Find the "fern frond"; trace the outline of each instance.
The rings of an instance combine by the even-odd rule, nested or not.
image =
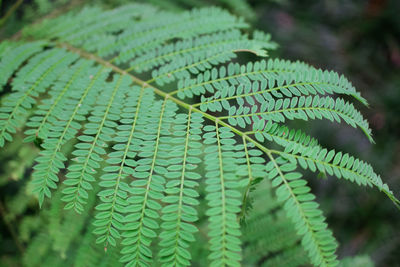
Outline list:
[[[159,253],[163,266],[190,266],[191,255],[187,248],[195,239],[193,234],[198,230],[192,223],[196,222],[198,218],[196,209],[194,207],[198,205],[197,197],[200,196],[194,188],[198,186],[197,180],[202,176],[193,171],[202,160],[198,157],[201,153],[201,135],[201,128],[203,120],[201,115],[197,113],[192,114],[190,109],[188,115],[180,114],[176,116],[173,132],[174,139],[171,140],[175,147],[171,153],[168,161],[169,165],[166,177],[170,179],[166,185],[165,193],[167,194],[162,201],[167,204],[162,210],[163,214],[161,227],[163,230],[160,235],[162,248]]]
[[[76,45],[85,45],[94,41],[92,38],[95,36],[100,36],[109,33],[117,32],[131,25],[126,25],[125,22],[130,22],[135,21],[136,18],[144,17],[148,14],[153,14],[156,8],[148,5],[140,4],[132,4],[111,10],[106,11],[98,7],[85,7],[79,12],[71,12],[50,20],[46,20],[41,23],[24,29],[23,34],[26,37],[58,39]],[[87,27],[82,27],[82,25],[87,25]]]
[[[277,201],[274,195],[270,184],[265,180],[259,183],[252,193],[254,201],[253,208],[245,224],[242,228],[244,243],[244,266],[251,266],[255,265],[262,266],[303,266],[309,264],[309,260],[300,243],[300,237],[296,236],[296,231],[291,221],[287,218],[282,206],[282,203]]]
[[[91,219],[92,213],[88,212],[84,214],[80,214],[69,211],[62,210],[62,199],[64,187],[61,187],[56,194],[57,201],[52,202],[50,212],[54,212],[58,214],[56,216],[52,215],[48,216],[53,220],[56,218],[61,219],[54,225],[49,226],[50,233],[53,239],[52,246],[53,251],[61,257],[59,258],[65,259],[68,253],[73,246],[83,230],[87,227],[86,226]],[[93,209],[96,199],[95,194],[91,194],[87,200],[87,204],[90,209]],[[96,193],[98,190],[98,186],[94,190]]]
[[[237,28],[249,27],[241,20],[221,9],[213,7],[211,8],[195,9],[191,11],[173,15],[169,14],[165,14],[168,19],[163,18],[163,14],[150,22],[144,22],[144,25],[139,25],[131,30],[124,33],[119,37],[113,51],[121,51],[114,61],[118,64],[125,62],[141,54],[146,50],[155,48],[163,43],[163,41],[174,38],[186,38],[199,35]],[[144,28],[148,31],[142,32]]]
[[[75,84],[74,91],[69,100],[63,108],[63,112],[59,116],[57,121],[53,123],[52,131],[49,134],[49,138],[46,139],[41,146],[44,149],[40,152],[40,156],[35,160],[39,163],[34,167],[33,178],[33,183],[35,187],[33,192],[37,193],[39,197],[39,204],[42,205],[45,196],[51,197],[51,193],[50,189],[56,189],[58,180],[57,173],[66,166],[62,163],[67,159],[61,151],[62,145],[76,136],[81,126],[78,122],[84,120],[86,115],[94,105],[99,86],[103,86],[104,82],[107,77],[109,72],[103,68],[99,67],[94,69],[90,69],[95,73],[94,77],[90,72],[79,79],[79,83]],[[85,193],[82,189],[80,193]],[[83,91],[80,86],[84,87]]]
[[[79,60],[73,65],[54,82],[52,87],[48,93],[52,97],[41,101],[41,105],[38,105],[38,108],[35,112],[35,116],[32,116],[26,124],[30,129],[25,131],[26,138],[23,140],[26,142],[30,142],[39,139],[46,139],[51,128],[53,126],[52,123],[56,121],[58,116],[60,116],[63,111],[63,107],[66,103],[71,92],[70,88],[81,76],[83,72],[84,74],[93,63],[85,60]]]
[[[359,185],[367,185],[371,187],[374,186],[381,191],[383,191],[393,202],[399,208],[400,201],[395,197],[390,189],[374,171],[371,165],[348,154],[348,153],[337,152],[318,146],[305,148],[299,151],[286,151],[284,152],[275,150],[271,150],[271,152],[286,158],[292,162],[297,163],[304,169],[308,169],[314,172],[319,171],[330,175],[334,175],[339,178],[343,178]]]
[[[238,220],[257,227],[251,220],[252,193],[264,177],[268,177],[294,227],[290,230],[286,220],[276,231],[280,234],[297,232],[313,265],[332,266],[337,264],[335,253],[337,244],[302,175],[295,171],[297,166],[338,176],[359,184],[372,185],[383,191],[399,206],[399,201],[368,164],[347,154],[323,148],[316,140],[303,133],[279,124],[294,119],[327,119],[359,127],[372,140],[368,123],[351,103],[331,95],[338,94],[367,103],[347,79],[334,72],[322,71],[303,63],[276,59],[244,64],[232,63],[219,67],[235,58],[239,52],[250,52],[260,56],[267,56],[267,50],[276,48],[269,35],[257,31],[252,34],[243,33],[249,24],[221,9],[212,7],[177,13],[165,12],[146,4],[133,4],[113,10],[90,7],[24,29],[23,38],[39,40],[35,42],[7,42],[0,45],[1,91],[11,84],[11,93],[7,93],[0,108],[0,146],[12,139],[12,135],[27,122],[26,141],[35,141],[42,148],[34,167],[32,186],[41,206],[57,187],[60,172],[65,168],[69,155],[73,155],[62,187],[57,192],[54,204],[65,203],[65,209],[74,209],[84,220],[90,212],[84,213],[84,205],[94,206],[94,195],[98,197],[93,225],[88,228],[97,236],[95,242],[114,252],[103,261],[97,260],[95,265],[115,265],[116,251],[121,251],[121,262],[129,266],[187,266],[194,262],[189,248],[195,244],[195,236],[202,221],[201,194],[208,203],[203,212],[209,220],[205,235],[209,237],[209,261],[211,266],[239,266],[242,258],[242,240],[246,241]],[[49,232],[57,236],[54,247],[40,235],[35,243],[46,242],[38,255],[42,260],[53,249],[68,254],[73,241],[58,235],[54,229],[66,229],[60,218],[61,210],[54,207]],[[292,251],[270,262],[283,262],[294,255],[303,255],[296,245],[299,238],[288,237]],[[47,264],[72,264],[72,260],[63,261],[50,255]],[[269,148],[265,140],[281,146],[283,151]],[[85,224],[80,221],[72,232],[76,236]],[[261,215],[281,205],[272,203]],[[140,73],[150,78],[146,82],[133,74]],[[92,240],[84,235],[85,244]],[[174,83],[161,88],[153,86]],[[159,247],[153,244],[160,237]],[[81,246],[79,256],[86,251]]]
[[[234,134],[227,128],[219,128],[217,122],[214,126],[205,126],[204,143],[212,145],[205,149],[205,153],[210,155],[205,159],[206,169],[206,190],[208,194],[206,198],[210,207],[206,213],[209,218],[209,222],[210,250],[212,251],[208,258],[211,260],[210,266],[240,266],[239,262],[241,258],[241,245],[239,225],[236,218],[236,214],[240,212],[240,207],[241,203],[238,199],[241,195],[238,189],[240,185],[238,178],[234,172],[237,168],[236,157],[236,153],[233,149],[236,142],[233,138]]]
[[[276,45],[270,41],[270,36],[264,36],[262,35],[260,39],[253,38],[252,40],[247,37],[241,37],[242,41],[238,38],[228,43],[219,44],[218,47],[225,47],[221,50],[211,47],[210,47],[203,53],[195,52],[191,58],[176,60],[158,69],[152,71],[152,77],[151,82],[153,81],[160,85],[172,82],[176,79],[183,80],[190,78],[191,73],[195,75],[197,74],[211,68],[215,65],[224,63],[235,57],[237,52],[248,52],[253,53],[259,56],[267,56],[267,51],[264,49],[275,49]],[[213,47],[217,44],[209,41]],[[220,36],[222,34],[216,34],[216,36]],[[223,39],[229,39],[227,36]]]
[[[104,168],[105,173],[99,178],[102,180],[99,184],[103,189],[98,194],[102,203],[95,207],[99,212],[94,223],[96,227],[94,233],[99,235],[96,242],[110,244],[113,246],[117,245],[115,239],[120,237],[120,232],[123,228],[125,208],[127,204],[127,198],[129,190],[129,185],[125,178],[129,175],[133,173],[133,167],[138,166],[135,160],[136,154],[133,150],[135,144],[134,135],[137,126],[143,129],[147,119],[149,109],[154,100],[154,95],[150,92],[146,92],[143,87],[141,88],[134,86],[125,102],[121,115],[120,125],[117,128],[118,132],[114,139],[116,143],[113,147],[113,152],[109,153],[108,158],[106,162],[111,165]],[[141,144],[140,139],[136,143]]]
[[[3,89],[3,87],[14,72],[16,70],[20,67],[23,62],[24,62],[33,55],[42,50],[46,43],[45,41],[37,41],[39,42],[24,43],[20,45],[13,45],[6,42],[2,42],[2,45],[0,49],[1,56],[0,67],[0,87],[1,85],[0,93]]]
[[[250,39],[238,30],[231,30],[224,32],[220,32],[210,35],[205,35],[195,38],[184,39],[173,44],[168,44],[151,50],[131,61],[129,71],[134,70],[139,73],[162,65],[162,67],[152,72],[153,79],[159,84],[169,83],[175,79],[189,78],[191,73],[196,74],[215,65],[226,62],[235,57],[235,52],[244,51],[248,51],[260,56],[266,56],[266,49],[271,49],[275,48],[275,44],[269,41],[269,36],[263,36],[264,39]],[[203,62],[197,65],[196,62]]]
[[[165,180],[163,176],[168,174],[167,165],[168,152],[172,149],[168,141],[169,130],[174,119],[177,106],[166,97],[162,102],[158,101],[154,103],[151,114],[146,124],[143,135],[137,135],[142,144],[136,151],[141,159],[137,162],[138,164],[133,175],[139,179],[131,183],[132,187],[129,192],[133,195],[127,200],[129,204],[124,211],[128,214],[125,218],[126,223],[123,235],[124,239],[122,243],[124,247],[120,252],[125,255],[120,259],[130,265],[146,265],[151,261],[152,253],[149,248],[152,241],[156,236],[155,230],[159,229],[159,225],[156,220],[160,217],[157,211],[162,208],[156,200],[163,199],[163,195]]]
[[[371,130],[368,123],[357,109],[354,108],[353,104],[347,102],[340,98],[334,99],[330,97],[321,97],[317,96],[299,97],[288,98],[275,100],[273,99],[263,103],[261,107],[254,106],[250,107],[241,106],[236,109],[235,105],[229,109],[229,115],[218,117],[222,120],[228,120],[231,125],[235,126],[237,125],[243,128],[250,124],[258,124],[269,121],[284,122],[288,119],[290,120],[297,119],[307,120],[310,119],[327,119],[331,121],[335,121],[339,123],[343,120],[354,128],[359,127],[369,139],[372,142]]]
[[[16,128],[20,127],[27,116],[28,111],[36,102],[35,96],[37,98],[41,92],[42,94],[62,72],[64,68],[79,57],[78,56],[60,49],[52,49],[37,55],[30,60],[30,62],[18,71],[12,83],[12,90],[13,92],[4,99],[2,107],[0,109],[0,147],[4,146],[5,141],[12,141],[11,134],[16,132]]]
[[[115,59],[119,63],[128,61],[150,49],[161,46],[166,40],[174,38],[188,38],[203,34],[238,28],[249,27],[246,23],[225,11],[218,8],[204,8],[176,14],[167,12],[159,12],[154,16],[156,9],[150,5],[140,4],[132,4],[110,11],[104,11],[96,7],[86,8],[79,13],[71,13],[29,28],[24,30],[24,35],[45,38],[56,38],[64,42],[83,47],[97,53],[102,56],[107,56],[119,52]],[[128,29],[116,36],[111,33],[117,33],[124,29]],[[94,41],[103,40],[97,45],[93,45]],[[82,27],[79,25],[88,25],[88,27]],[[137,22],[136,18],[143,18]]]
[[[253,131],[246,132],[249,134],[253,134],[258,141],[263,142],[266,140],[273,142],[285,148],[285,152],[292,152],[296,154],[300,151],[303,151],[307,149],[311,149],[319,145],[316,139],[311,137],[300,130],[290,129],[288,127],[280,125],[269,120],[265,125],[263,123],[253,126]]]
[[[94,175],[96,174],[96,170],[100,167],[98,162],[102,161],[102,155],[106,155],[107,142],[111,141],[115,133],[115,129],[117,125],[116,121],[120,120],[121,106],[118,104],[121,103],[125,95],[125,91],[131,83],[131,79],[127,76],[115,75],[113,83],[107,83],[105,88],[101,92],[97,102],[98,104],[91,112],[91,116],[87,117],[89,122],[85,124],[83,134],[77,138],[82,141],[75,145],[76,149],[72,153],[76,158],[76,163],[68,167],[69,172],[66,176],[68,179],[63,183],[69,186],[63,192],[66,194],[63,200],[69,203],[64,207],[68,209],[74,208],[80,214],[83,210],[83,205],[88,197],[87,191],[92,189],[91,182],[95,181]]]
[[[298,234],[302,236],[302,244],[305,250],[307,251],[312,263],[319,266],[335,266],[338,264],[335,253],[337,243],[333,236],[331,231],[327,229],[327,225],[325,222],[325,218],[322,213],[318,208],[319,205],[313,201],[315,198],[314,194],[309,193],[311,189],[306,185],[307,183],[299,172],[293,172],[297,166],[281,158],[275,158],[270,155],[270,161],[267,165],[266,169],[269,173],[269,179],[272,180],[272,186],[277,187],[276,194],[279,201],[285,201],[284,208],[288,217],[293,221]]]
[[[138,155],[143,158],[135,169],[135,176],[139,179],[131,183],[132,187],[130,191],[132,195],[128,200],[129,205],[125,210],[128,214],[125,218],[126,223],[123,235],[124,239],[122,243],[124,247],[120,252],[125,255],[121,259],[122,262],[127,262],[128,265],[147,265],[152,259],[152,253],[149,248],[152,240],[157,237],[155,230],[159,229],[159,224],[154,220],[159,218],[158,210],[162,207],[156,200],[162,199],[165,181],[163,176],[167,171],[165,167],[165,159],[169,146],[165,145],[161,142],[161,133],[165,133],[169,127],[174,114],[174,104],[165,98],[162,102],[160,101],[155,102],[148,123],[146,131],[147,137],[141,136],[143,141],[142,145],[138,151]]]
[[[250,62],[246,65],[241,65],[237,63],[231,63],[226,67],[214,68],[198,75],[196,79],[186,79],[178,81],[178,89],[174,92],[182,99],[196,95],[202,95],[207,92],[214,94],[208,99],[202,96],[202,110],[218,110],[215,105],[220,106],[228,100],[235,99],[239,105],[243,105],[243,100],[250,101],[252,95],[256,100],[262,102],[270,99],[274,97],[279,98],[305,95],[326,94],[331,94],[335,93],[349,95],[357,99],[364,104],[367,104],[366,100],[359,94],[348,80],[334,72],[323,71],[314,68],[302,62],[293,62],[276,59],[256,61],[255,63]]]

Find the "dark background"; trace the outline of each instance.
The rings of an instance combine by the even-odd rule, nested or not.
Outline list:
[[[273,39],[281,46],[270,55],[286,59],[304,61],[316,67],[336,71],[345,75],[369,102],[370,108],[355,103],[370,123],[376,144],[370,144],[361,131],[353,128],[324,121],[316,121],[309,123],[296,122],[296,126],[302,126],[306,132],[318,138],[323,146],[348,152],[370,162],[399,198],[400,194],[400,20],[400,0],[338,0],[304,1],[275,0],[265,1],[251,1],[246,5],[239,6],[235,4],[242,1],[177,1],[156,1],[171,9],[179,9],[194,5],[220,4],[245,17],[258,29],[271,33]],[[328,219],[329,224],[340,244],[338,252],[340,258],[361,254],[368,254],[377,266],[400,266],[400,213],[385,195],[373,189],[365,188],[332,177],[316,178],[314,174],[309,180]],[[0,38],[4,39],[13,35],[24,25],[56,10],[61,10],[86,1],[32,1],[25,0],[7,20],[0,30]],[[6,223],[13,220],[6,219],[4,208],[1,215],[3,219],[0,223],[0,252],[10,252],[14,249],[7,240],[11,239]],[[2,205],[11,197],[14,187],[18,187],[18,183],[0,183],[0,198]],[[1,150],[0,175],[7,175],[9,152]],[[2,0],[0,12],[1,18],[15,2]],[[87,1],[112,5],[116,5],[126,1]]]

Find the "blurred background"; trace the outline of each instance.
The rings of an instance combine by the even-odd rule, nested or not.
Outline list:
[[[255,0],[246,2],[235,0],[208,1],[192,0],[151,0],[167,9],[174,10],[186,9],[191,6],[222,5],[238,15],[243,16],[256,28],[270,33],[280,47],[269,56],[304,61],[316,67],[335,71],[345,75],[369,102],[369,108],[356,104],[370,123],[376,144],[371,145],[360,130],[324,121],[316,121],[306,126],[300,122],[295,122],[297,126],[319,139],[323,146],[349,152],[372,164],[376,171],[398,196],[400,195],[400,0],[325,0],[315,1]],[[330,226],[340,244],[338,252],[340,258],[362,254],[369,255],[376,266],[400,266],[400,213],[385,195],[369,188],[365,188],[331,177],[317,177],[313,176],[309,180],[327,218]],[[37,205],[23,196],[15,197],[21,186],[23,179],[28,177],[33,158],[36,152],[30,148],[23,150],[16,144],[0,151],[0,210],[2,219],[0,223],[0,255],[13,254],[21,244],[13,243],[13,235],[24,235],[24,229],[29,223],[34,224],[34,220],[20,225],[21,217],[38,214]],[[44,16],[69,9],[77,8],[84,2],[111,6],[129,2],[121,0],[90,1],[46,0],[34,0],[12,1],[0,0],[0,17],[5,19],[0,20],[0,36],[1,40],[14,36],[25,24],[39,19]],[[7,11],[16,6],[15,11],[11,14]],[[0,257],[0,267],[5,264]],[[15,232],[9,231],[15,228]]]

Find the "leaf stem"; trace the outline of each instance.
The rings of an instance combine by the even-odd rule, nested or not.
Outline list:
[[[248,174],[249,176],[248,183],[243,194],[242,205],[241,214],[240,212],[239,219],[243,219],[245,217],[247,201],[248,201],[248,197],[250,193],[250,189],[252,184],[252,182],[254,179],[252,173],[249,156],[248,153],[247,144],[246,140],[243,135],[242,140],[243,138],[243,144],[245,152],[247,166],[248,168]]]
[[[3,204],[1,200],[0,203],[0,214],[5,224],[8,229],[10,234],[16,245],[21,255],[23,255],[25,251],[25,249],[21,242],[18,238],[18,236],[15,231],[12,224],[7,218],[5,209]]]
[[[15,2],[3,17],[3,18],[0,19],[0,27],[2,27],[6,22],[9,18],[15,11],[23,2],[23,0],[19,0]]]

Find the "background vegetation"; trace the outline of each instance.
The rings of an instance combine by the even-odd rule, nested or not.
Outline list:
[[[151,0],[169,9],[179,10],[192,6],[215,4],[222,5],[251,21],[254,27],[271,33],[273,38],[281,47],[270,56],[294,60],[299,59],[317,67],[334,70],[347,76],[370,103],[370,109],[364,108],[363,113],[370,122],[376,144],[372,146],[358,131],[324,121],[316,121],[308,132],[319,139],[325,147],[336,147],[357,155],[374,165],[375,169],[391,187],[394,192],[400,192],[400,65],[400,2],[395,0],[360,0],[286,1],[282,0],[258,1],[251,1],[247,4],[240,1],[217,1],[181,0],[171,1]],[[379,192],[333,179],[326,179],[322,176],[319,181],[310,179],[311,185],[328,219],[329,224],[340,244],[338,253],[340,258],[356,255],[368,254],[377,266],[400,266],[400,212]],[[32,161],[37,152],[32,147],[20,146],[18,140],[0,151],[0,211],[2,219],[0,223],[0,266],[18,266],[20,253],[30,241],[33,233],[40,227],[40,217],[47,215],[40,213],[36,200],[26,194],[26,180],[30,177]],[[1,23],[0,36],[2,40],[17,35],[22,26],[47,15],[53,16],[67,9],[79,8],[82,1],[54,0],[6,1],[1,2],[1,17],[4,17],[15,3],[20,4],[14,12]],[[87,1],[112,6],[127,2],[122,0],[114,0],[96,1]],[[49,222],[53,227],[57,227],[56,222]]]

